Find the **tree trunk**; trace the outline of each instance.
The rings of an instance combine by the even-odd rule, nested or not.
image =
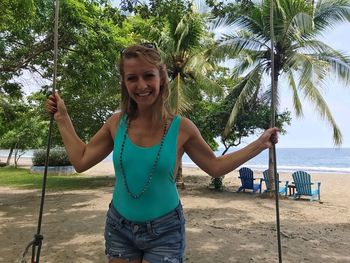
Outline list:
[[[10,161],[13,153],[14,147],[15,146],[11,146],[9,154],[7,159],[6,164],[8,167],[10,165]]]
[[[180,188],[181,189],[185,189],[185,186],[183,178],[182,167],[182,159],[179,164],[179,166],[177,172],[175,182],[176,180],[176,186]]]
[[[274,127],[275,125],[276,112],[277,104],[277,97],[278,77],[278,70],[274,71],[272,90],[271,105],[271,125],[269,126]],[[277,158],[275,158],[274,153],[275,153],[271,147],[269,150],[269,179],[270,189],[268,189],[268,192],[270,197],[274,197],[275,191],[275,169],[276,163],[273,161]]]
[[[213,178],[212,176],[211,181],[211,182],[209,186],[209,187],[213,187],[217,190],[222,191],[223,189],[223,183],[222,183],[225,176],[220,176],[222,177]],[[221,156],[225,155],[225,153],[229,150],[230,146],[228,147],[225,146],[225,150],[222,152]]]
[[[14,159],[14,167],[17,168],[18,159],[20,159],[16,157],[18,157],[18,150],[19,152],[18,145],[18,141],[15,146],[15,150],[14,148],[15,152]]]
[[[176,186],[180,188],[180,189],[184,189],[185,188],[184,179],[183,181],[182,164],[182,160],[181,158],[179,165],[176,176],[175,183],[176,181]],[[175,114],[178,114],[179,112],[179,99],[180,81],[180,73],[178,73],[177,76],[177,83],[176,88],[177,86],[177,93],[176,91],[177,96],[176,101],[176,105]]]
[[[275,179],[274,168],[276,164],[274,162],[274,152],[272,148],[270,148],[269,151],[269,166],[268,171],[269,169],[268,177],[269,183],[269,187],[267,190],[268,194],[270,197],[274,197],[275,183]]]
[[[16,157],[18,157],[18,149],[15,150],[14,161],[14,168],[17,168],[18,164],[17,166],[18,163],[18,159],[20,159]]]

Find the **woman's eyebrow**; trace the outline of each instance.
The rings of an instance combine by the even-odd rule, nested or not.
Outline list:
[[[156,74],[157,73],[157,69],[150,69],[152,70],[148,70],[144,72],[144,74],[153,73],[151,74]]]

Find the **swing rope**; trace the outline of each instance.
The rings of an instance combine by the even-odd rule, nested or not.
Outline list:
[[[25,258],[28,252],[30,247],[32,247],[31,263],[39,263],[43,237],[41,234],[41,228],[43,212],[45,196],[46,188],[47,176],[49,157],[51,145],[51,138],[54,118],[51,114],[50,119],[47,141],[47,145],[45,161],[45,166],[42,185],[42,190],[40,208],[37,228],[37,232],[34,236],[34,239],[30,242],[28,244],[25,249],[23,253],[21,263],[26,263],[27,262]],[[54,94],[56,89],[57,81],[57,71],[58,49],[58,29],[59,7],[59,0],[55,0],[54,19],[54,66],[53,81],[52,94]]]
[[[276,109],[276,102],[277,94],[275,78],[275,64],[274,57],[275,51],[274,28],[274,0],[270,0],[270,32],[271,46],[270,50],[271,62],[271,127],[275,127]],[[279,175],[277,171],[276,150],[275,142],[273,143],[272,152],[273,164],[274,162],[273,169],[275,189],[275,195],[276,217],[277,238],[278,246],[278,253],[279,263],[282,263],[281,235],[280,230],[280,223],[279,200]]]

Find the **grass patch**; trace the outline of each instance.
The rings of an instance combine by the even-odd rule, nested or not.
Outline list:
[[[114,185],[115,179],[111,177],[96,177],[86,176],[75,174],[76,175],[64,176],[57,176],[49,175],[47,176],[46,187],[47,190],[67,190],[90,189],[94,189],[94,188],[110,186]],[[43,175],[39,174],[31,174],[28,169],[16,168],[0,167],[0,186],[12,187],[24,189],[41,189],[42,187]]]

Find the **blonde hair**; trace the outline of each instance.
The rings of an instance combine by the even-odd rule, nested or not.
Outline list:
[[[169,100],[170,94],[169,83],[169,79],[166,67],[158,51],[155,46],[151,47],[144,45],[140,44],[130,46],[122,51],[120,60],[119,65],[119,71],[121,75],[121,111],[119,120],[123,119],[125,115],[129,118],[133,118],[137,116],[137,104],[129,95],[125,84],[124,73],[124,66],[125,60],[135,58],[139,58],[144,60],[150,64],[158,68],[159,72],[160,80],[160,89],[159,94],[155,102],[153,114],[152,118],[152,122],[156,123],[160,121],[165,120],[173,115],[170,105]]]

